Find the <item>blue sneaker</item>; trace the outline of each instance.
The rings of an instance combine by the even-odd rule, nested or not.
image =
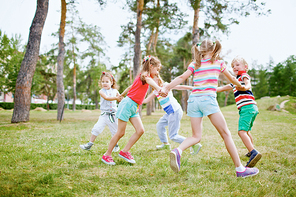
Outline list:
[[[246,167],[250,167],[251,168],[255,166],[257,162],[261,159],[262,155],[255,149],[254,148],[251,152],[251,155],[249,161],[247,163]]]
[[[236,172],[237,177],[245,178],[248,177],[257,175],[259,173],[259,169],[255,168],[251,168],[247,167],[246,168],[244,172]]]
[[[170,153],[170,166],[172,170],[176,173],[178,173],[180,170],[180,159],[181,157],[179,152],[178,149],[173,149]]]

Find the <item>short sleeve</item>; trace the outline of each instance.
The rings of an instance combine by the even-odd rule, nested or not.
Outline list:
[[[245,79],[243,78],[247,78],[249,81],[251,77],[246,73],[243,73],[241,77],[243,81]]]
[[[189,66],[188,65],[188,70],[189,70],[193,73],[194,73],[195,67],[196,62],[195,64],[195,62],[191,62]]]
[[[220,71],[223,72],[225,71],[226,67],[226,65],[224,61],[221,61],[220,67]]]

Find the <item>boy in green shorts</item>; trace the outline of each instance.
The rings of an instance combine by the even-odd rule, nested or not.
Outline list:
[[[262,156],[254,147],[253,140],[252,136],[250,132],[254,121],[258,113],[258,108],[256,104],[255,99],[251,90],[251,77],[247,74],[248,68],[248,64],[242,57],[237,57],[233,59],[231,64],[234,73],[237,77],[238,81],[241,83],[242,87],[240,88],[236,87],[232,84],[229,84],[223,87],[218,87],[217,92],[227,91],[229,90],[233,90],[237,107],[239,111],[240,118],[239,119],[239,124],[238,133],[244,144],[248,150],[247,157],[251,157],[247,163],[246,167],[254,167],[259,160],[260,160]]]

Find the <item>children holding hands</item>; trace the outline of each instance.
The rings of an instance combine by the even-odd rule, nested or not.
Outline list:
[[[193,74],[193,79],[194,85],[193,90],[188,100],[188,116],[190,116],[192,131],[192,137],[188,137],[181,143],[179,147],[171,151],[170,156],[170,165],[172,169],[176,173],[180,171],[181,158],[182,152],[191,146],[200,142],[202,134],[202,118],[207,115],[211,122],[215,127],[224,141],[227,150],[235,166],[237,177],[244,177],[253,176],[259,173],[259,169],[255,168],[244,167],[241,163],[237,150],[223,115],[221,112],[216,99],[216,94],[218,83],[218,77],[221,72],[235,85],[239,88],[243,88],[242,84],[226,70],[226,66],[224,62],[219,60],[219,54],[222,48],[222,47],[219,41],[204,40],[203,42],[192,47],[192,51],[194,58],[187,70],[181,75],[176,78],[170,83],[162,88],[159,94],[162,96],[166,96],[171,89],[182,82]]]

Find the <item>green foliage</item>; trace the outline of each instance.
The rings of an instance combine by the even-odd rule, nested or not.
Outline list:
[[[5,93],[10,92],[15,92],[16,81],[21,64],[22,61],[24,57],[24,49],[21,49],[21,39],[20,35],[15,35],[14,37],[10,38],[4,33],[0,30],[0,91]]]

